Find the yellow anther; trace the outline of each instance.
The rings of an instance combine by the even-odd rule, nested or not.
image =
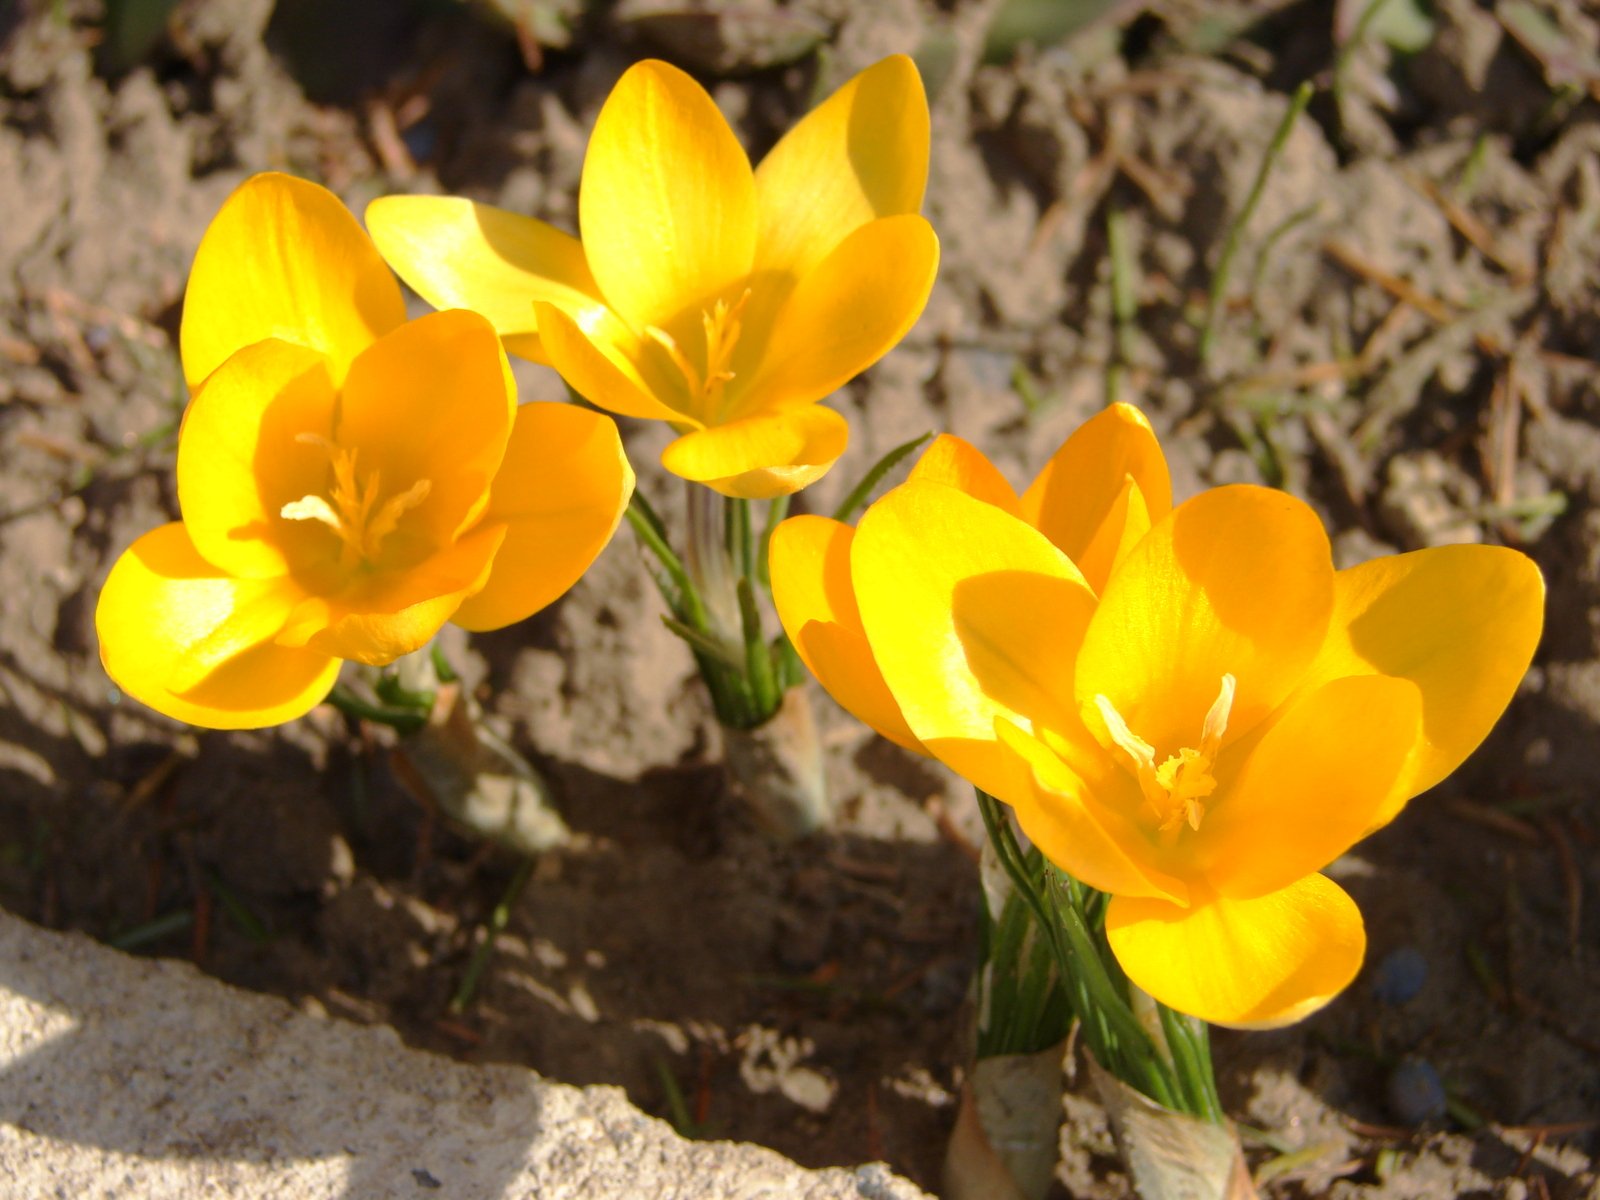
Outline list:
[[[1163,833],[1185,823],[1197,830],[1205,810],[1201,800],[1215,790],[1216,781],[1211,772],[1211,758],[1201,751],[1183,747],[1177,755],[1168,758],[1156,771],[1156,778],[1168,795],[1170,807],[1160,827]]]
[[[702,397],[706,389],[697,370],[674,338],[662,328],[655,326],[647,326],[644,333],[665,350],[669,358],[685,379],[691,396],[697,400]]]
[[[1146,814],[1162,835],[1173,835],[1185,825],[1197,831],[1205,814],[1204,800],[1215,790],[1214,760],[1226,731],[1236,690],[1235,676],[1224,674],[1218,696],[1205,716],[1199,750],[1186,746],[1157,766],[1154,747],[1132,731],[1106,695],[1093,697],[1112,742],[1128,756],[1146,803]]]
[[[702,312],[701,321],[705,344],[705,369],[703,375],[673,335],[660,327],[647,326],[644,334],[662,348],[685,381],[695,413],[703,418],[713,418],[720,405],[724,388],[736,375],[728,368],[742,331],[742,314],[750,296],[748,287],[731,305],[719,298],[711,308]]]
[[[296,438],[300,443],[321,446],[329,455],[333,481],[328,497],[312,493],[282,505],[279,516],[289,520],[322,522],[340,537],[340,563],[347,568],[375,559],[382,541],[397,528],[404,514],[424,502],[432,487],[428,479],[417,480],[410,488],[378,504],[382,483],[380,471],[374,470],[361,479],[357,471],[358,450],[343,448],[324,436],[305,432]]]

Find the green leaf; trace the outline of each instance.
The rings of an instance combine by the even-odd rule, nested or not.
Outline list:
[[[866,474],[835,510],[833,519],[847,523],[851,521],[887,473],[914,451],[932,438],[933,434],[929,432],[903,443],[887,452]]]
[[[1117,0],[1004,0],[995,12],[985,36],[984,61],[991,63],[1002,63],[1010,60],[1020,46],[1030,44],[1039,49],[1044,49],[1066,40],[1109,13],[1117,6]]]
[[[713,636],[672,617],[663,615],[661,619],[667,628],[687,643],[697,652],[736,671],[743,671],[745,666],[744,657],[736,648]]]

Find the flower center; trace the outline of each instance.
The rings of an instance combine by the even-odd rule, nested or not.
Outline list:
[[[726,384],[735,377],[729,366],[742,330],[742,315],[752,292],[747,287],[732,305],[719,298],[711,309],[702,312],[702,326],[705,344],[705,369],[703,375],[676,339],[664,329],[656,326],[647,326],[644,333],[663,349],[674,366],[683,377],[689,391],[692,409],[698,417],[709,418],[719,413]]]
[[[381,473],[376,469],[363,474],[358,471],[358,449],[347,449],[316,433],[301,433],[296,441],[322,447],[329,455],[333,482],[327,496],[312,493],[283,505],[279,515],[287,520],[320,522],[333,530],[340,538],[340,565],[346,569],[373,562],[384,539],[395,531],[403,515],[423,502],[431,491],[431,481],[420,478],[408,489],[379,502],[382,489]]]
[[[1213,772],[1215,757],[1226,730],[1235,694],[1237,680],[1230,674],[1223,674],[1219,693],[1205,717],[1199,749],[1184,747],[1157,766],[1154,747],[1132,731],[1106,695],[1095,695],[1094,700],[1115,745],[1130,759],[1146,803],[1141,814],[1163,834],[1173,836],[1185,825],[1197,831],[1205,814],[1205,800],[1218,786]]]

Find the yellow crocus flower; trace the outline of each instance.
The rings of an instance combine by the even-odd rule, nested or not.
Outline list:
[[[1354,901],[1319,871],[1456,767],[1486,736],[1524,676],[1542,629],[1543,579],[1529,558],[1503,547],[1451,546],[1398,555],[1335,572],[1326,533],[1312,509],[1292,496],[1251,485],[1214,488],[1171,510],[1119,556],[1098,589],[1062,549],[1027,521],[946,483],[912,479],[870,507],[845,550],[829,562],[835,598],[847,587],[883,687],[918,743],[977,786],[1011,804],[1030,839],[1065,872],[1108,894],[1108,944],[1131,980],[1167,1006],[1217,1024],[1252,1027],[1290,1023],[1322,1006],[1354,978],[1365,950],[1364,928]]]
[[[819,478],[845,450],[848,428],[842,417],[817,403],[886,353],[911,328],[926,302],[937,266],[938,240],[919,212],[927,175],[930,118],[920,79],[910,59],[895,55],[857,75],[785,135],[755,170],[710,96],[687,75],[662,61],[643,61],[626,71],[600,111],[585,158],[579,197],[580,241],[544,223],[460,198],[401,196],[379,199],[367,208],[367,223],[383,256],[415,290],[436,306],[471,308],[489,317],[511,351],[552,365],[588,400],[617,414],[668,421],[680,435],[662,454],[667,470],[730,496],[763,500],[796,491]]]
[[[911,472],[909,480],[944,483],[1033,525],[1078,564],[1092,588],[1101,588],[1115,561],[1171,509],[1171,479],[1159,444],[1145,416],[1132,405],[1114,404],[1082,425],[1062,444],[1021,497],[982,453],[960,438],[944,434],[931,443]],[[861,623],[849,567],[854,530],[841,522],[813,514],[784,520],[770,541],[770,570],[775,607],[789,637],[806,666],[845,709],[886,738],[906,748],[929,753],[909,727],[874,660]]]
[[[478,313],[447,310],[408,323],[398,284],[350,213],[324,188],[285,175],[263,174],[246,181],[226,202],[202,239],[186,294],[179,345],[192,396],[178,440],[177,485],[182,518],[140,537],[115,563],[99,599],[96,622],[106,672],[130,695],[169,716],[215,728],[257,727],[294,719],[328,694],[344,658],[381,665],[424,645],[449,620],[474,630],[496,628],[526,617],[568,589],[609,540],[631,495],[633,476],[610,418],[563,403],[518,404],[498,334]]]

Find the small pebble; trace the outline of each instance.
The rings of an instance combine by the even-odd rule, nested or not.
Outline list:
[[[1371,985],[1372,994],[1380,1002],[1396,1006],[1403,1005],[1416,998],[1425,984],[1428,972],[1427,960],[1419,950],[1410,946],[1402,946],[1388,953],[1376,964]]]
[[[1430,1062],[1420,1058],[1408,1057],[1401,1060],[1391,1072],[1386,1083],[1386,1099],[1392,1115],[1404,1125],[1414,1126],[1443,1118],[1447,1111],[1447,1098],[1443,1083],[1437,1071]]]
[[[425,118],[408,127],[401,135],[402,139],[413,159],[420,164],[432,161],[437,151],[437,127],[431,119]]]

